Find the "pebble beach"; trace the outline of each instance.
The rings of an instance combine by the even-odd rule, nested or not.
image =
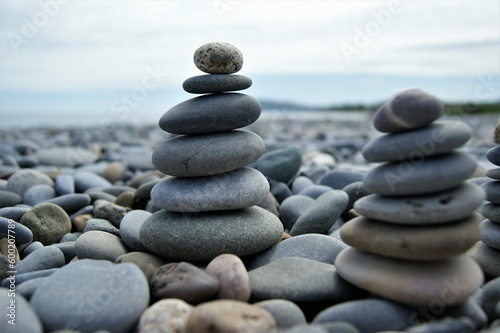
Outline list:
[[[345,332],[500,332],[500,123],[498,114],[444,116],[439,98],[417,88],[396,92],[376,111],[307,112],[261,109],[259,101],[243,92],[252,84],[251,78],[238,74],[244,62],[240,50],[227,43],[207,43],[194,52],[194,64],[205,74],[184,80],[185,101],[158,115],[158,123],[97,126],[7,127],[0,130],[0,332]]]

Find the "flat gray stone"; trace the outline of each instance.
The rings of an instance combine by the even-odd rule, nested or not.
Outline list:
[[[53,187],[54,183],[52,179],[39,171],[31,169],[22,169],[15,172],[8,179],[6,190],[12,192],[16,193],[22,197],[27,190],[31,187],[35,185],[48,185]]]
[[[111,183],[102,177],[94,173],[87,171],[81,171],[74,174],[75,186],[77,191],[82,193],[94,187],[101,188],[111,187],[112,185]]]
[[[497,146],[490,148],[486,153],[486,158],[492,163],[498,166],[500,166],[500,145],[497,145]]]
[[[18,263],[16,267],[17,273],[19,274],[48,269],[61,267],[65,265],[65,258],[63,252],[55,246],[47,246],[39,249],[33,252],[27,256]]]
[[[482,221],[480,225],[480,235],[481,241],[490,247],[500,250],[500,224],[491,221],[487,219]]]
[[[252,270],[282,258],[289,257],[300,257],[330,264],[334,263],[337,256],[347,245],[339,240],[325,235],[317,234],[304,234],[284,240],[257,255],[254,259],[246,264],[248,271]]]
[[[90,150],[78,147],[53,147],[40,149],[34,154],[38,158],[40,164],[63,167],[73,167],[81,165],[90,164],[96,161],[98,157],[95,153]]]
[[[190,136],[179,136],[163,142],[156,147],[153,153],[152,158],[153,163],[158,170],[168,175],[179,177],[190,177],[209,176],[235,170],[243,167],[255,161],[261,157],[265,150],[264,141],[257,135],[249,131],[235,130],[220,133]]]
[[[39,185],[35,185],[31,187],[24,193],[23,198],[23,203],[30,206],[34,206],[39,203],[46,200],[54,198],[57,195],[53,187],[48,185],[41,184]]]
[[[75,247],[76,254],[78,258],[83,259],[85,258],[92,259],[108,260],[113,262],[120,256],[129,252],[128,251],[120,238],[107,232],[101,231],[90,231],[84,233],[76,240]]]
[[[362,151],[363,157],[370,162],[380,162],[404,160],[413,160],[417,161],[421,159],[425,156],[431,156],[449,152],[464,145],[470,138],[472,134],[470,127],[465,123],[458,121],[441,121],[432,124],[423,128],[409,131],[387,134],[379,137],[365,145]]]
[[[250,287],[252,294],[252,298],[257,300],[278,299],[285,299],[295,302],[316,302],[320,301],[341,302],[356,298],[364,294],[364,292],[346,282],[338,276],[334,265],[320,262],[314,260],[298,257],[288,257],[280,259],[249,272]]]
[[[373,120],[374,127],[381,132],[397,132],[410,130],[427,126],[442,115],[443,109],[443,103],[436,97],[420,89],[408,89],[395,94],[378,109]]]
[[[151,216],[151,213],[143,210],[133,210],[125,215],[121,220],[119,228],[122,240],[128,248],[134,251],[138,251],[147,252],[145,247],[142,244],[139,237],[140,229],[148,217]]]
[[[11,230],[15,231],[15,242],[17,246],[30,243],[33,241],[33,234],[31,230],[25,226],[11,219],[0,216],[0,238],[8,238],[10,233],[12,239],[13,234]]]
[[[281,204],[279,208],[280,210],[280,218],[283,224],[287,230],[290,230],[301,215],[314,203],[314,199],[310,197],[302,195],[292,195],[285,199]]]
[[[293,181],[291,185],[291,190],[293,194],[298,194],[303,190],[309,187],[314,185],[314,183],[312,180],[305,176],[297,176]]]
[[[500,276],[500,251],[487,245],[483,242],[479,241],[468,253],[472,259],[474,259],[481,267],[487,277],[495,278]]]
[[[84,233],[91,231],[101,231],[109,233],[116,236],[120,237],[120,230],[113,225],[112,223],[105,219],[97,218],[91,218],[86,221],[85,226],[83,232]]]
[[[240,210],[220,211],[193,214],[168,212],[164,210],[155,213],[146,219],[140,231],[140,239],[143,245],[150,251],[173,261],[209,261],[221,254],[230,253],[239,256],[247,255],[262,251],[279,242],[283,233],[283,227],[280,220],[274,215],[259,207],[253,207]]]
[[[193,56],[194,63],[198,69],[206,73],[213,74],[231,74],[237,72],[242,68],[243,62],[243,56],[240,50],[231,44],[224,42],[209,42],[199,47],[195,52]]]
[[[325,193],[333,190],[331,187],[323,185],[313,185],[311,186],[306,188],[300,192],[299,193],[300,195],[304,195],[310,197],[314,199],[318,198]]]
[[[269,191],[269,184],[266,178],[259,172],[250,168],[245,167],[237,170],[212,176],[188,178],[183,178],[169,177],[159,183],[152,189],[151,194],[152,203],[156,206],[163,209],[174,212],[195,212],[239,209],[254,206],[266,197]]]
[[[400,196],[433,193],[447,190],[458,186],[469,177],[473,174],[476,169],[477,165],[476,161],[469,155],[461,152],[453,152],[435,156],[429,157],[424,160],[417,163],[412,163],[408,161],[386,163],[372,169],[365,177],[363,181],[363,185],[367,190],[377,194],[391,196]]]
[[[93,260],[83,259],[65,266],[46,278],[31,298],[31,304],[40,317],[46,330],[51,331],[70,328],[77,331],[90,332],[101,330],[112,332],[128,332],[133,330],[141,314],[148,307],[150,294],[148,282],[142,272],[137,266],[128,263],[116,264],[101,260]]]
[[[215,93],[220,93],[230,91],[237,91],[247,89],[252,85],[252,81],[249,77],[241,75],[213,74],[208,75],[203,75],[191,77],[187,79],[183,82],[183,88],[186,92],[198,94]]]
[[[71,194],[75,193],[75,182],[73,176],[69,174],[61,174],[55,177],[55,188],[58,194],[60,195]]]
[[[500,180],[500,168],[493,168],[495,169],[490,169],[486,171],[486,176],[493,179],[498,180]]]
[[[299,170],[302,163],[302,154],[299,148],[295,146],[291,146],[286,148],[274,150],[266,153],[258,160],[252,164],[250,166],[260,171],[267,177],[279,182],[288,183],[295,175]]]
[[[169,110],[160,118],[159,123],[160,128],[168,132],[175,134],[185,134],[189,135],[200,134],[216,133],[244,127],[250,125],[258,119],[261,113],[261,105],[255,98],[241,93],[221,93],[223,94],[205,95],[187,100],[173,107]]]
[[[63,195],[53,198],[42,201],[42,203],[51,203],[57,205],[63,209],[69,214],[73,213],[86,206],[91,203],[91,199],[89,195],[81,193],[75,193],[71,194],[67,194]]]
[[[269,312],[274,318],[276,322],[278,328],[287,328],[292,327],[296,325],[307,324],[306,318],[303,312],[298,305],[295,304],[295,303],[285,299],[273,299],[269,300],[265,300],[253,304]]]
[[[290,230],[290,235],[295,236],[302,234],[311,233],[325,234],[340,216],[344,210],[349,200],[347,193],[341,190],[331,190],[321,195],[298,219]]]
[[[14,206],[21,203],[22,201],[22,197],[16,193],[10,191],[0,190],[0,208]]]
[[[496,223],[500,223],[500,204],[488,203],[485,204],[479,208],[479,212],[486,218]]]
[[[18,292],[16,292],[14,297],[8,295],[12,295],[8,288],[0,288],[0,307],[2,310],[2,315],[0,318],[0,329],[2,333],[43,333],[44,329],[41,321],[39,317],[31,304]],[[10,309],[7,308],[11,305],[11,300],[15,300],[15,307],[11,316]]]
[[[394,197],[375,195],[369,195],[359,199],[354,204],[354,209],[360,214],[368,218],[396,224],[424,224],[439,223],[457,221],[466,218],[483,203],[485,196],[484,192],[479,186],[465,182],[457,188],[442,192],[424,195],[416,195],[401,197]]]
[[[481,185],[482,189],[485,191],[486,195],[486,200],[492,203],[499,204],[500,204],[500,181],[488,181],[490,182],[486,182]]]
[[[320,180],[318,184],[328,186],[334,189],[340,190],[348,185],[358,181],[362,181],[365,175],[366,174],[358,171],[340,170],[332,170],[323,175]]]

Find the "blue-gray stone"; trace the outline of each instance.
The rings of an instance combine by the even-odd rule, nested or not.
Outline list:
[[[496,223],[500,223],[500,204],[488,203],[485,204],[479,208],[479,212],[486,218]]]
[[[140,239],[143,245],[150,251],[171,260],[192,262],[201,261],[209,261],[221,254],[228,253],[242,256],[260,252],[279,242],[283,233],[283,227],[278,217],[262,208],[256,206],[239,210],[216,211],[193,214],[168,212],[163,209],[147,218],[140,230]]]
[[[334,189],[340,190],[346,186],[350,184],[355,182],[362,181],[365,174],[361,172],[356,171],[342,170],[332,170],[324,175],[320,180],[318,184],[328,186]]]
[[[33,234],[31,230],[25,226],[11,219],[0,216],[0,238],[9,238],[9,233],[11,238],[15,235],[15,239],[16,245],[26,244],[33,241]],[[12,229],[16,233],[14,234],[12,233]]]
[[[98,156],[93,152],[89,150],[79,147],[46,147],[46,148],[38,150],[35,155],[39,160],[41,164],[53,166],[64,167],[75,167],[81,165],[90,164],[97,160]]]
[[[301,215],[290,230],[290,235],[295,236],[302,234],[312,233],[323,234],[327,232],[340,216],[344,210],[349,200],[347,193],[341,190],[334,190],[326,192],[316,199],[314,203]]]
[[[3,217],[8,219],[12,219],[16,221],[19,221],[25,213],[29,211],[32,207],[24,206],[17,206],[15,207],[8,207],[0,208],[0,217]]]
[[[212,74],[208,75],[201,75],[188,78],[183,83],[183,89],[187,92],[196,94],[219,93],[230,91],[237,91],[247,89],[252,85],[252,81],[249,77],[242,75],[213,74]]]
[[[51,331],[70,328],[77,331],[90,332],[101,330],[112,332],[127,332],[132,331],[141,314],[149,304],[149,286],[145,276],[137,266],[128,263],[116,264],[101,260],[81,260],[65,266],[44,280],[32,296],[31,303],[41,319],[46,330]],[[78,281],[77,289],[72,281]]]
[[[460,121],[443,121],[434,123],[424,128],[403,132],[387,134],[379,137],[365,145],[362,151],[363,157],[370,162],[382,162],[404,160],[411,160],[418,161],[425,157],[449,152],[464,145],[470,138],[472,134],[470,127],[466,124]]]
[[[68,233],[63,236],[60,241],[60,243],[67,242],[71,242],[76,241],[76,239],[83,233],[79,232],[74,232],[72,233]]]
[[[163,209],[174,212],[194,212],[224,210],[247,208],[255,205],[265,198],[269,191],[269,184],[266,178],[259,172],[251,168],[245,167],[240,169],[225,173],[212,176],[186,178],[168,177],[154,187],[151,192],[151,198],[154,205]]]
[[[163,142],[156,147],[153,153],[152,158],[153,163],[158,170],[168,175],[179,177],[191,177],[208,176],[231,171],[241,168],[257,160],[264,153],[265,149],[263,140],[257,135],[249,131],[235,130],[220,133],[189,136],[179,136]]]
[[[0,318],[0,331],[3,333],[43,333],[44,329],[39,317],[30,303],[17,291],[14,297],[8,288],[0,288],[0,307],[2,310],[2,315]],[[13,312],[8,308],[13,305],[14,307]],[[15,301],[15,303],[11,303],[11,301]]]
[[[50,177],[45,174],[33,169],[22,169],[17,171],[11,176],[9,178],[7,183],[6,190],[16,193],[22,197],[27,190],[31,187],[35,185],[45,185],[54,186],[54,182]]]
[[[121,235],[122,240],[128,248],[132,251],[136,251],[147,252],[146,248],[142,245],[139,234],[140,234],[140,229],[144,223],[147,218],[151,215],[151,213],[143,210],[133,210],[125,215],[121,221],[119,230]]]
[[[248,262],[246,266],[249,271],[257,268],[284,257],[300,257],[330,264],[334,263],[337,256],[347,245],[337,239],[325,235],[315,234],[304,234],[287,239],[258,254],[252,261]]]
[[[44,280],[47,277],[38,277],[40,278],[36,278],[29,280],[17,285],[16,291],[29,300],[35,291]]]
[[[61,267],[65,264],[65,260],[64,255],[61,250],[54,246],[46,246],[35,251],[30,254],[23,259],[17,264],[16,269],[18,274],[27,273],[42,270]]]
[[[497,146],[490,148],[486,153],[486,158],[492,163],[498,166],[500,166],[500,145],[497,145]]]
[[[43,185],[35,185],[31,187],[24,193],[23,198],[23,203],[27,205],[34,206],[39,203],[46,200],[54,198],[56,196],[56,192],[52,186],[41,184]]]
[[[52,246],[56,247],[60,250],[61,250],[64,256],[66,264],[76,257],[76,248],[75,246],[76,242],[74,241],[64,241],[64,242],[53,244]]]
[[[495,169],[490,169],[486,171],[486,176],[493,179],[498,180],[500,180],[500,168],[493,168]]]
[[[68,194],[62,195],[52,199],[44,200],[43,203],[51,203],[57,205],[63,209],[69,214],[73,213],[86,206],[91,203],[91,199],[89,195],[80,193],[76,193],[72,194]]]
[[[51,268],[53,269],[48,269],[30,272],[29,273],[17,274],[16,277],[16,284],[20,284],[35,278],[44,277],[48,276],[59,270],[59,268]],[[3,279],[1,285],[3,287],[8,287],[10,283],[8,279]]]
[[[489,181],[481,185],[482,189],[485,191],[486,195],[486,200],[492,203],[499,204],[500,204],[500,181]]]
[[[91,231],[83,233],[76,241],[75,246],[76,256],[81,259],[87,258],[91,259],[108,260],[113,262],[121,255],[128,253],[128,251],[120,238],[107,232],[101,231]]]
[[[412,163],[408,161],[386,163],[372,169],[365,177],[363,181],[363,185],[367,190],[377,194],[391,196],[400,196],[433,193],[447,190],[458,186],[476,171],[477,162],[470,155],[460,152],[453,152],[440,155],[429,157],[424,160],[417,163]]]
[[[487,245],[484,242],[480,241],[475,244],[473,248],[468,251],[469,256],[478,263],[486,276],[495,278],[500,276],[500,250],[491,247]]]
[[[269,312],[274,318],[276,322],[278,328],[286,328],[307,323],[306,317],[300,307],[293,302],[285,299],[272,299],[266,300],[252,304],[261,308]]]
[[[334,190],[330,187],[325,185],[313,185],[311,186],[306,188],[299,192],[299,195],[302,195],[310,197],[314,199],[318,198],[325,193]]]
[[[301,215],[314,203],[314,199],[310,197],[302,195],[292,195],[285,199],[280,206],[280,218],[284,226],[287,230],[291,230],[293,226]]]
[[[500,250],[500,224],[491,221],[487,219],[480,223],[480,235],[481,241],[490,247]]]
[[[0,208],[14,206],[21,203],[23,201],[22,200],[21,196],[16,193],[10,191],[0,190]]]
[[[347,205],[343,213],[345,214],[346,213],[350,211],[353,207],[355,202],[360,199],[371,194],[371,192],[370,192],[364,188],[362,181],[358,181],[350,184],[344,187],[342,190],[348,194],[349,198],[348,204]]]
[[[303,190],[309,187],[314,185],[313,181],[307,177],[303,176],[299,176],[294,179],[292,183],[291,188],[293,194],[298,194]]]
[[[31,168],[35,167],[39,164],[39,160],[36,156],[32,155],[27,155],[25,156],[19,156],[15,159],[17,164],[22,168]]]
[[[88,205],[78,210],[70,215],[70,219],[73,221],[75,217],[79,216],[80,215],[89,214],[93,214],[94,206],[92,205]]]
[[[291,146],[286,148],[274,150],[266,153],[250,166],[260,171],[267,177],[279,182],[287,183],[296,175],[300,168],[302,161],[302,157],[301,150],[295,146]]]
[[[29,243],[23,250],[22,248],[21,256],[24,257],[28,256],[34,252],[44,247],[44,246],[41,242],[37,241]]]
[[[271,192],[278,202],[281,203],[286,199],[291,196],[292,196],[292,193],[289,187],[285,183],[281,182],[270,181],[271,187]]]
[[[112,223],[105,219],[97,218],[91,218],[89,219],[88,219],[85,225],[83,232],[84,233],[91,231],[101,231],[106,232],[119,237],[120,235],[120,230],[113,225]]]
[[[60,195],[71,194],[75,193],[75,181],[72,175],[68,174],[62,174],[55,177],[55,186],[56,192]]]
[[[96,187],[101,188],[105,188],[113,185],[108,181],[102,177],[94,173],[86,171],[81,171],[74,174],[75,186],[77,191],[82,193],[92,188]]]
[[[159,123],[160,128],[168,132],[176,134],[185,134],[189,135],[198,134],[216,133],[244,127],[250,125],[258,119],[261,113],[261,105],[255,98],[241,93],[223,93],[221,94],[211,94],[193,98],[176,105],[169,110],[160,118]]]

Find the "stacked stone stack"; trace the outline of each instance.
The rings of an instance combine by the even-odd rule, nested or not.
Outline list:
[[[492,278],[500,276],[500,145],[498,145],[486,151],[486,157],[490,162],[499,167],[487,170],[486,174],[491,180],[481,185],[486,194],[487,203],[482,206],[479,211],[486,219],[480,223],[480,235],[481,241],[477,243],[470,253],[472,257],[482,268],[488,277]],[[495,137],[495,142],[500,143],[500,137]],[[500,127],[500,122],[497,126],[497,132]]]
[[[388,133],[377,138],[364,147],[363,152],[365,159],[371,162],[385,162],[370,171],[363,180],[364,187],[373,194],[360,199],[354,205],[354,209],[361,215],[342,226],[341,237],[349,246],[340,253],[335,262],[338,273],[350,283],[383,297],[411,306],[446,307],[464,303],[483,283],[483,274],[480,267],[465,253],[479,240],[479,215],[475,211],[484,200],[484,193],[480,187],[464,181],[473,174],[477,166],[475,160],[466,154],[455,150],[467,142],[471,136],[471,129],[462,122],[436,121],[442,114],[443,104],[435,97],[419,89],[409,89],[393,96],[377,112],[374,118],[374,125],[377,130]],[[459,292],[452,288],[458,284],[460,288]]]
[[[188,78],[182,85],[186,92],[204,95],[187,100],[171,108],[159,119],[159,126],[165,131],[179,136],[166,140],[155,148],[152,158],[155,167],[168,176],[152,188],[151,197],[153,204],[161,210],[148,218],[141,229],[140,238],[144,246],[152,252],[174,261],[202,262],[211,260],[221,254],[229,253],[241,256],[259,252],[277,243],[282,237],[283,227],[279,218],[256,205],[269,194],[269,182],[259,171],[245,166],[259,159],[265,150],[263,140],[254,133],[238,129],[255,122],[261,114],[261,104],[253,97],[240,93],[230,92],[246,89],[252,84],[251,78],[241,75],[230,75],[241,69],[243,62],[242,54],[237,48],[227,43],[208,43],[197,49],[194,55],[195,66],[209,74]]]

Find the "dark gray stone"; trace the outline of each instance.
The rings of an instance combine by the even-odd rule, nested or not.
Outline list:
[[[482,189],[485,191],[486,195],[486,200],[491,202],[492,203],[496,204],[500,204],[500,181],[491,181],[485,183],[481,185]]]
[[[350,184],[341,189],[348,194],[349,198],[348,204],[344,210],[344,214],[348,212],[353,208],[355,202],[360,199],[371,194],[371,192],[370,192],[364,188],[362,181],[358,181]]]
[[[293,194],[298,194],[303,190],[309,187],[314,185],[314,182],[310,179],[304,176],[299,176],[294,179],[292,183],[291,188]]]
[[[265,198],[269,191],[269,184],[265,177],[259,172],[251,168],[245,167],[237,170],[212,176],[185,178],[169,177],[156,185],[151,192],[151,198],[154,205],[160,208],[175,212],[195,212],[225,210],[247,208],[255,205]]]
[[[101,231],[91,231],[84,233],[76,240],[75,247],[76,254],[78,258],[82,259],[86,258],[91,259],[95,259],[108,260],[113,262],[120,256],[129,252],[128,251],[120,238],[107,232]]]
[[[20,222],[31,230],[33,234],[33,240],[38,241],[45,245],[49,245],[54,243],[58,243],[63,235],[71,231],[72,225],[70,218],[62,208],[56,205],[49,203],[41,203],[30,210],[21,218]]]
[[[299,171],[302,161],[302,155],[300,149],[294,146],[291,146],[286,148],[274,150],[266,153],[258,160],[252,164],[250,166],[260,171],[267,177],[279,182],[288,183],[295,175]]]
[[[139,234],[140,233],[140,229],[148,217],[151,216],[151,213],[143,210],[133,210],[125,215],[121,221],[119,229],[122,240],[128,248],[134,251],[138,251],[147,252],[146,248],[142,245]]]
[[[498,180],[500,180],[500,168],[493,168],[495,169],[490,169],[486,171],[486,176],[493,179]]]
[[[468,318],[445,318],[445,319],[419,324],[412,327],[406,332],[411,333],[473,333],[477,331],[474,327],[474,323]]]
[[[131,211],[131,209],[127,207],[123,207],[110,202],[105,200],[96,200],[94,203],[94,207],[93,214],[96,218],[100,218],[105,219],[111,222],[115,227],[119,228],[122,219],[127,213]]]
[[[280,204],[281,203],[287,198],[293,195],[289,187],[285,183],[281,182],[276,182],[272,181],[271,183],[270,181],[271,187],[271,192]]]
[[[86,206],[91,203],[91,199],[89,195],[80,193],[74,194],[68,194],[62,195],[52,199],[44,200],[43,203],[51,203],[57,205],[63,209],[69,214],[73,213]]]
[[[19,274],[16,275],[16,284],[20,284],[35,278],[44,277],[48,276],[59,270],[59,268],[53,268],[51,269],[50,269],[35,271],[27,273]],[[7,279],[3,279],[5,280],[2,280],[1,286],[6,288],[9,287],[10,281]]]
[[[55,186],[56,192],[60,195],[71,194],[75,193],[75,181],[72,175],[68,174],[62,174],[55,177]]]
[[[39,171],[31,169],[22,169],[17,171],[11,176],[9,178],[7,183],[6,190],[12,192],[16,193],[22,197],[27,190],[31,187],[35,185],[43,185],[54,186],[54,183],[52,179]]]
[[[44,328],[48,331],[53,331],[70,327],[75,330],[87,332],[102,330],[113,332],[125,332],[132,331],[141,314],[149,304],[149,289],[148,282],[140,269],[135,265],[126,263],[120,264],[115,264],[100,260],[81,260],[65,266],[44,280],[42,284],[36,290],[31,299],[31,303],[43,322]],[[78,288],[70,281],[78,281]]]
[[[488,203],[485,204],[479,208],[479,212],[486,218],[496,223],[500,223],[500,204]]]
[[[281,239],[283,232],[281,221],[274,215],[259,207],[252,207],[240,210],[206,212],[197,214],[176,213],[163,210],[156,213],[147,218],[140,230],[140,240],[145,247],[152,252],[171,260],[180,261],[209,261],[221,254],[230,253],[238,256],[249,255],[263,250],[275,244]]]
[[[101,231],[109,233],[116,236],[120,237],[120,230],[113,225],[112,223],[105,219],[95,218],[90,218],[86,223],[83,232],[84,233],[91,231]]]
[[[23,196],[23,204],[34,206],[39,203],[46,200],[54,198],[57,195],[53,187],[48,185],[34,185],[25,192]]]
[[[21,256],[24,257],[28,256],[34,252],[38,250],[43,248],[44,246],[41,242],[37,241],[29,243],[23,250],[22,248]]]
[[[500,224],[491,221],[487,219],[480,223],[480,235],[481,241],[490,247],[500,250]]]
[[[155,179],[142,184],[139,186],[136,192],[136,198],[140,199],[141,200],[149,200],[150,198],[150,193],[153,187],[163,179]]]
[[[500,250],[490,247],[481,241],[478,241],[473,248],[468,251],[469,256],[476,261],[484,272],[486,276],[491,277],[500,277]]]
[[[0,215],[0,238],[9,238],[9,233],[11,237],[15,236],[15,242],[17,246],[29,243],[33,241],[33,234],[31,230],[25,226],[11,219],[2,217]],[[14,234],[12,233],[12,229],[16,233]]]
[[[284,200],[280,206],[280,218],[284,226],[287,230],[291,229],[299,217],[314,203],[314,199],[310,197],[302,195],[292,195]]]
[[[332,170],[324,175],[319,182],[320,185],[325,185],[331,187],[331,188],[340,190],[346,186],[350,184],[355,182],[362,181],[365,174],[361,172],[356,171],[340,170]]]
[[[75,186],[77,191],[82,193],[90,189],[95,187],[100,188],[105,188],[113,185],[108,181],[102,177],[94,173],[86,171],[81,171],[74,174]]]
[[[500,145],[499,145],[489,149],[486,153],[486,158],[492,163],[498,166],[500,166]]]
[[[61,250],[64,256],[66,265],[68,263],[76,257],[76,250],[75,246],[76,242],[74,241],[61,241],[61,243],[53,244],[52,246],[56,247],[60,250]]]
[[[40,278],[36,278],[26,281],[19,285],[17,285],[16,291],[27,299],[29,300],[30,299],[32,295],[42,282],[44,281],[45,277],[38,277]]]
[[[274,318],[276,322],[278,328],[287,328],[292,327],[296,325],[301,325],[307,323],[305,316],[301,309],[294,302],[284,299],[270,299],[254,303],[254,305],[259,307],[269,312]]]
[[[259,136],[251,132],[238,130],[219,133],[190,136],[179,136],[163,142],[156,147],[153,153],[152,158],[153,163],[158,170],[168,175],[179,177],[190,177],[209,176],[235,170],[243,167],[255,161],[262,156],[265,150],[264,142]]]
[[[314,260],[330,264],[334,263],[337,256],[347,245],[337,239],[325,235],[315,234],[304,234],[287,239],[258,254],[253,260],[246,264],[248,271],[252,270],[272,262],[281,258],[290,257],[300,257]]]
[[[316,199],[318,198],[325,193],[333,190],[331,187],[323,185],[313,185],[309,187],[308,187],[298,193],[301,195],[303,195]]]
[[[496,277],[482,286],[481,291],[482,291],[479,298],[479,304],[487,316],[490,322],[494,320],[498,319],[495,309],[497,305],[500,301],[500,277]]]
[[[237,91],[247,89],[252,85],[252,81],[249,77],[241,75],[212,74],[210,75],[203,75],[191,77],[187,79],[183,82],[183,88],[186,92],[198,94],[215,93],[220,93],[230,91]]]
[[[66,242],[71,242],[76,241],[76,239],[83,233],[79,232],[74,232],[72,233],[68,233],[63,236],[60,241],[61,243]]]
[[[55,246],[47,246],[39,249],[33,252],[27,256],[17,264],[16,269],[18,274],[26,273],[53,268],[57,268],[61,267],[65,265],[65,260],[63,252]]]
[[[472,132],[468,125],[460,121],[444,121],[434,123],[424,128],[403,132],[387,134],[379,137],[365,145],[362,151],[363,157],[370,162],[381,162],[405,160],[413,160],[418,161],[425,157],[449,152],[464,145],[470,139]]]
[[[243,56],[240,50],[231,44],[224,42],[209,42],[199,47],[195,52],[193,56],[194,63],[198,69],[206,73],[213,74],[231,74],[237,72],[242,68],[243,62]]]
[[[9,296],[13,293],[7,288],[0,288],[0,307],[2,310],[2,315],[0,318],[0,329],[2,333],[43,333],[44,329],[39,317],[30,303],[17,291],[15,297]],[[9,317],[10,311],[8,307],[12,305],[11,300],[15,300],[13,315]],[[14,325],[10,323],[16,323]]]
[[[9,191],[0,190],[0,208],[14,206],[21,203],[23,201],[22,200],[21,196],[16,193]]]
[[[473,174],[477,166],[476,162],[470,155],[459,152],[449,153],[430,157],[417,163],[411,163],[410,161],[386,163],[372,169],[365,177],[363,181],[363,186],[369,191],[373,193],[390,196],[400,196],[433,193],[447,190],[458,186],[470,176]]]
[[[189,135],[215,133],[244,127],[250,125],[258,119],[261,113],[261,104],[254,98],[245,94],[235,93],[221,93],[223,94],[205,95],[193,98],[183,102],[173,107],[169,110],[160,118],[159,123],[160,128],[168,132],[176,134],[185,134]]]
[[[373,120],[374,127],[381,132],[399,132],[424,127],[430,124],[441,116],[443,111],[443,104],[438,98],[420,89],[409,89],[397,93],[384,103],[377,111]]]
[[[36,167],[39,163],[39,159],[36,156],[32,155],[28,155],[26,156],[19,156],[15,159],[17,164],[22,168],[32,168]]]
[[[15,207],[8,207],[0,208],[0,217],[3,217],[8,219],[12,219],[16,221],[19,221],[25,213],[29,211],[32,207],[22,206],[17,206]]]

